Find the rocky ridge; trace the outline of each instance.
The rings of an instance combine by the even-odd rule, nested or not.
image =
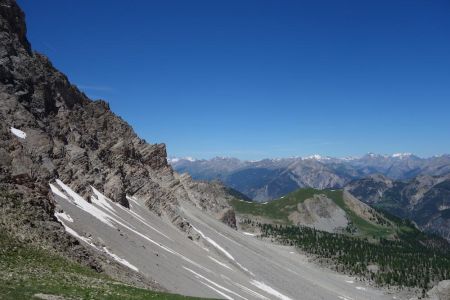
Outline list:
[[[164,144],[150,144],[140,138],[126,122],[111,111],[108,103],[102,100],[92,101],[72,84],[64,74],[55,69],[44,55],[34,52],[26,37],[26,28],[24,14],[13,0],[0,0],[0,198],[1,214],[0,227],[23,241],[33,243],[89,265],[99,270],[110,268],[72,237],[65,233],[64,229],[54,216],[56,206],[48,184],[59,178],[87,200],[92,194],[91,186],[127,208],[129,204],[126,196],[132,196],[143,200],[148,208],[170,221],[182,230],[189,231],[189,226],[180,215],[179,201],[187,201],[220,218],[231,225],[235,224],[233,210],[227,203],[230,196],[220,184],[197,183],[187,176],[179,176],[167,162],[166,148]]]

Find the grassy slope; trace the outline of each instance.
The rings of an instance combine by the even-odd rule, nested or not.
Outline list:
[[[381,226],[368,221],[360,217],[347,206],[343,199],[343,192],[340,190],[318,190],[310,188],[296,190],[295,191],[283,197],[265,204],[235,200],[232,201],[232,205],[238,213],[264,217],[265,218],[273,220],[274,223],[285,224],[291,224],[288,217],[291,212],[296,209],[297,204],[302,202],[316,194],[324,194],[333,201],[346,212],[352,223],[359,231],[363,236],[374,237],[387,237],[391,235],[402,228]]]
[[[0,233],[0,299],[31,299],[33,295],[39,293],[64,296],[70,299],[175,299],[199,299],[177,295],[155,292],[130,286],[113,280],[104,274],[100,274],[88,268],[69,261],[64,258],[33,247],[20,245],[4,233]]]

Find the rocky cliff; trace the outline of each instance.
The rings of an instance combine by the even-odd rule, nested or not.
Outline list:
[[[33,51],[27,39],[24,14],[13,0],[0,0],[0,204],[2,211],[0,218],[0,226],[18,238],[56,251],[101,269],[91,254],[74,239],[65,233],[64,229],[54,216],[55,206],[48,184],[58,179],[67,184],[86,199],[92,194],[91,186],[125,207],[129,205],[127,196],[133,196],[144,201],[149,209],[183,229],[189,228],[179,213],[179,201],[188,201],[215,215],[231,225],[235,224],[234,215],[228,201],[231,197],[221,185],[193,182],[190,177],[179,177],[167,163],[165,144],[150,144],[138,137],[130,126],[111,111],[107,103],[103,100],[93,101],[71,84],[66,76],[54,68],[49,60],[43,55]]]

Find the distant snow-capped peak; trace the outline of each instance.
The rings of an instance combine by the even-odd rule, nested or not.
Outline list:
[[[324,157],[318,154],[315,154],[310,156],[304,157],[301,159],[308,160],[328,160],[331,158],[329,157]]]
[[[412,153],[393,153],[391,157],[395,158],[399,158],[401,159],[409,157],[413,155]]]
[[[181,157],[183,158],[174,157],[170,158],[170,157],[167,159],[169,163],[176,163],[182,160],[186,160],[192,162],[196,161],[196,159],[191,157]]]

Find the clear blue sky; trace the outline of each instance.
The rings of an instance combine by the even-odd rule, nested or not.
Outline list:
[[[425,156],[450,152],[450,0],[298,1],[210,1],[91,1],[19,0],[28,20],[28,36],[34,48],[50,57],[54,64],[93,99],[100,98],[108,100],[112,109],[132,125],[137,133],[148,142],[166,142],[170,156],[191,156],[199,158],[218,156],[232,156],[248,159],[271,157],[301,156],[316,153],[335,156],[359,155],[369,152],[383,153],[412,152]]]

